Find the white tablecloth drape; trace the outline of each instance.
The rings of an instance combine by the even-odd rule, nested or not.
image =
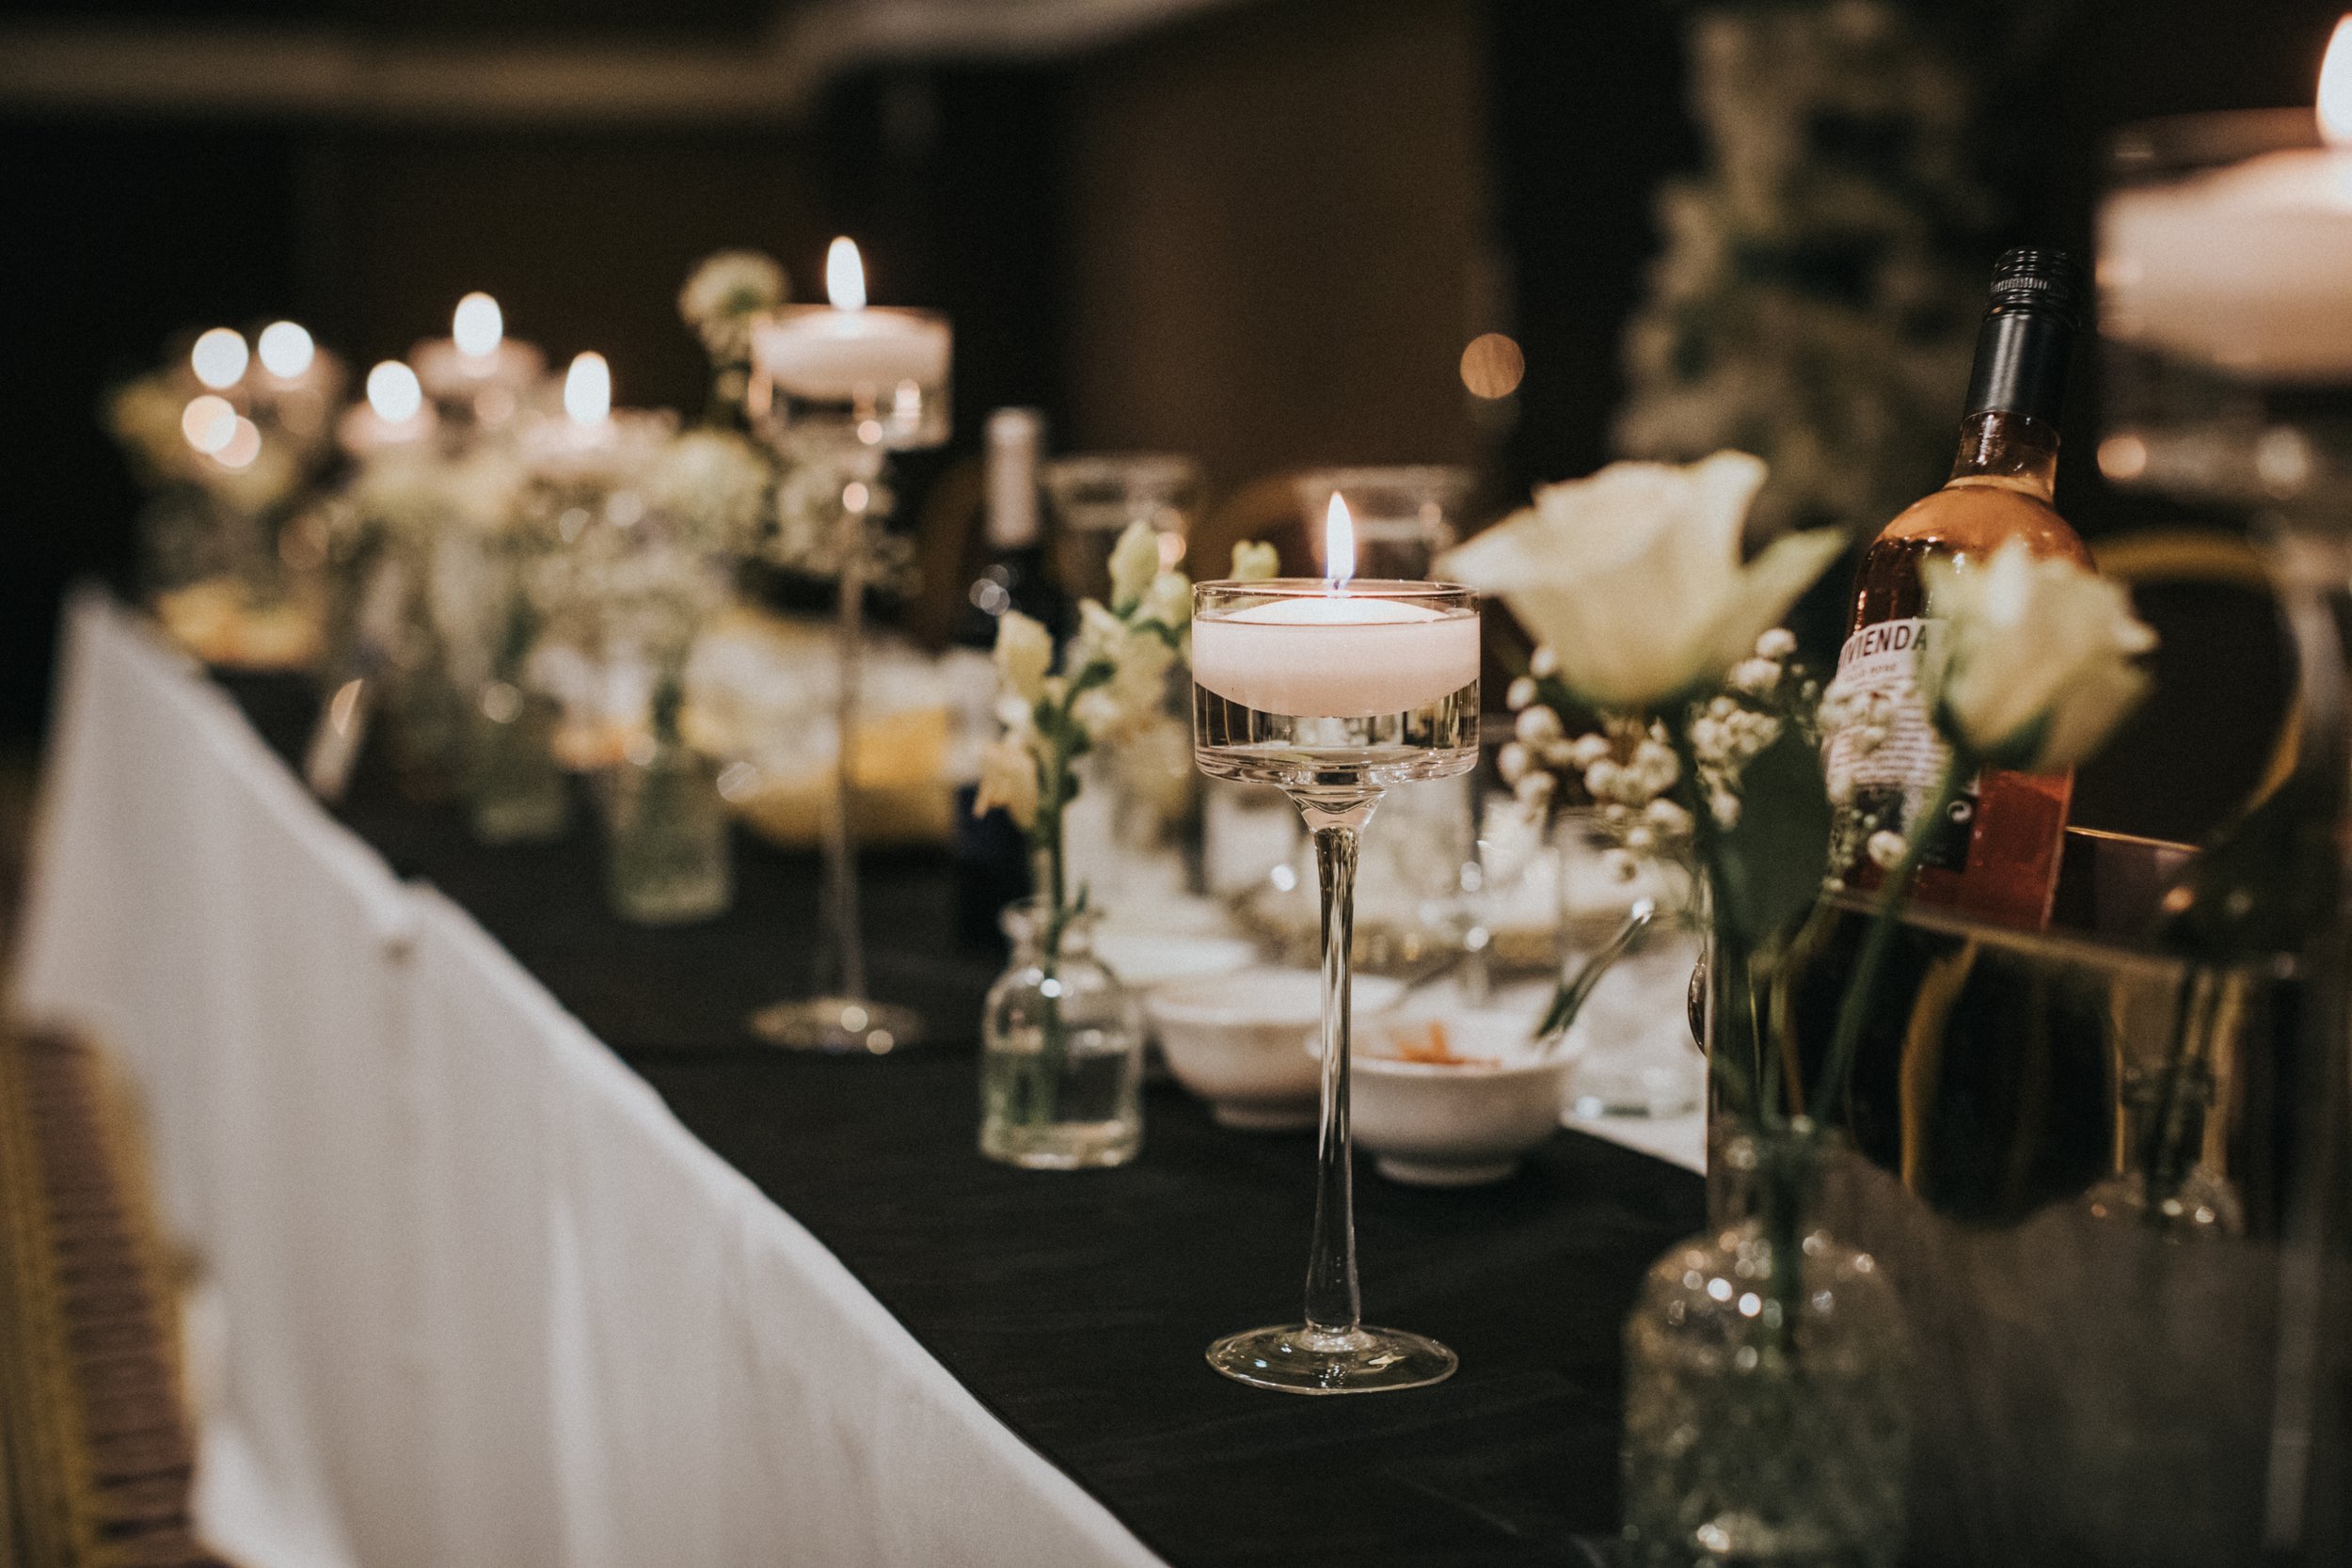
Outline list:
[[[227,1323],[223,1379],[204,1420],[199,1519],[216,1545],[255,1568],[636,1568],[736,1564],[1150,1564],[1158,1560],[1102,1507],[982,1408],[815,1239],[678,1125],[660,1101],[461,911],[429,890],[403,886],[373,852],[318,810],[219,691],[117,607],[91,595],[73,604],[13,998],[20,1011],[86,1025],[118,1054],[145,1100],[167,1220],[206,1268]]]

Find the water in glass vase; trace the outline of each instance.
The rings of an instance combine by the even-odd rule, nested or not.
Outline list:
[[[1033,1169],[1070,1169],[1123,1164],[1136,1157],[1141,1144],[1142,1034],[1133,999],[1114,974],[1091,953],[1091,912],[1065,910],[1057,921],[1043,902],[1031,898],[1007,909],[1003,925],[1015,945],[1013,963],[992,988],[984,1007],[979,1148],[988,1158]]]

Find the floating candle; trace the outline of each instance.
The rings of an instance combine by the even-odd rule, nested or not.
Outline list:
[[[1192,673],[1200,686],[1245,707],[1285,716],[1355,718],[1403,713],[1444,698],[1478,680],[1481,625],[1475,613],[1442,611],[1383,597],[1368,584],[1364,593],[1283,596],[1217,618],[1196,618],[1193,626]]]
[[[512,415],[545,371],[545,360],[538,348],[505,337],[502,309],[492,295],[477,291],[463,296],[453,312],[451,337],[416,344],[412,354],[422,388],[450,413],[467,409],[479,423],[497,424]]]
[[[927,312],[867,307],[861,262],[854,244],[845,237],[833,242],[827,268],[830,306],[787,307],[758,319],[753,329],[754,362],[757,372],[780,391],[809,402],[857,403],[884,408],[903,400],[899,388],[912,386],[916,401],[946,382],[953,341],[947,323]]]
[[[2325,147],[2271,152],[2171,183],[2125,189],[2110,199],[2102,214],[2102,330],[2118,341],[2137,343],[2252,379],[2294,383],[2333,380],[2352,372],[2352,16],[2336,28],[2321,73],[2316,114]]]

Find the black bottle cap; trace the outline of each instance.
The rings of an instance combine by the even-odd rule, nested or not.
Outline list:
[[[2062,411],[2068,363],[2086,293],[2082,269],[2067,252],[2025,246],[2006,252],[1994,265],[1988,313],[1980,329],[1965,413],[2015,412],[2056,425]]]

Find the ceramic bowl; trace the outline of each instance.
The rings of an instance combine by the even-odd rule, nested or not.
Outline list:
[[[1523,1011],[1461,1010],[1384,1017],[1358,1013],[1351,1097],[1353,1140],[1373,1155],[1379,1173],[1404,1184],[1441,1187],[1470,1186],[1503,1180],[1516,1169],[1521,1158],[1559,1130],[1567,1077],[1578,1053],[1572,1047],[1540,1055],[1529,1042],[1531,1017]]]
[[[1226,1127],[1252,1131],[1288,1130],[1314,1125],[1319,1103],[1319,1064],[1311,1049],[1320,1022],[1320,975],[1313,970],[1256,968],[1166,983],[1149,993],[1144,1004],[1172,1074],[1182,1085],[1209,1103],[1215,1119]],[[1358,976],[1354,983],[1354,1006],[1359,1012],[1383,1006],[1398,993],[1398,982],[1378,976]]]

